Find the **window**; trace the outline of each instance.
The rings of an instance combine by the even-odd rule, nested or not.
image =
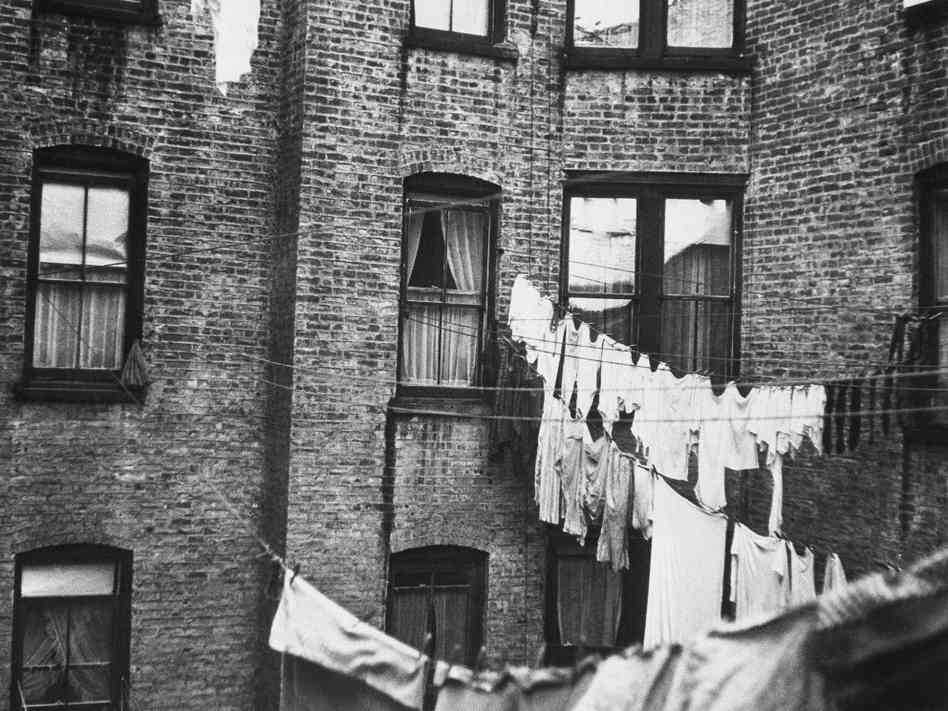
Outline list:
[[[547,664],[569,665],[578,661],[579,650],[608,652],[612,649],[643,641],[650,555],[650,543],[635,536],[629,538],[629,569],[618,573],[596,559],[598,530],[591,529],[585,546],[579,546],[575,539],[552,527],[548,531],[548,585],[546,636],[548,651]]]
[[[920,314],[923,318],[920,340],[924,368],[934,370],[948,369],[948,164],[943,164],[921,174],[919,178],[920,220],[920,269],[919,280]],[[948,403],[948,376],[941,373],[924,377],[919,385],[928,385],[931,389],[917,391],[925,394],[918,406],[945,407]],[[913,419],[920,427],[935,426],[942,431],[934,433],[936,437],[944,438],[944,429],[948,427],[948,412],[933,410]]]
[[[474,661],[482,643],[482,627],[485,599],[487,554],[473,549],[451,546],[431,546],[393,554],[390,561],[387,630],[393,636],[418,649],[423,649],[426,635],[431,634],[433,642],[432,650],[435,658],[470,664]]]
[[[738,243],[742,179],[731,176],[682,176],[656,174],[606,183],[592,176],[579,176],[570,180],[566,191],[565,250],[563,298],[579,316],[600,331],[682,369],[733,375],[731,364],[736,361],[738,314]]]
[[[410,45],[510,59],[516,59],[517,53],[514,47],[498,46],[504,39],[505,9],[504,0],[412,0],[412,26],[408,41]]]
[[[427,386],[442,389],[461,389],[480,383],[484,328],[491,312],[492,246],[496,221],[497,189],[490,184],[450,175],[423,174],[407,180],[403,248],[403,293],[401,317],[400,381],[411,386]]]
[[[140,336],[144,242],[146,177],[143,159],[105,149],[42,149],[35,154],[30,252],[28,264],[28,289],[25,378],[32,390],[73,390],[96,383],[100,389],[119,389],[118,377],[131,344]]]
[[[155,0],[36,0],[38,10],[42,12],[50,12],[87,17],[95,17],[119,22],[145,24],[157,21],[156,5]]]
[[[99,546],[70,546],[65,548],[43,549],[17,556],[16,569],[13,692],[13,709],[35,709],[54,708],[105,711],[118,707],[127,681],[129,638],[131,555],[129,551]]]
[[[745,69],[746,62],[738,61],[743,50],[743,0],[569,0],[570,30],[569,65],[576,67],[623,67],[627,66],[684,67],[706,67],[710,69]]]

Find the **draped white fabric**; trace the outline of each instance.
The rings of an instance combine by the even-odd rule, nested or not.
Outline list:
[[[101,285],[37,283],[37,291],[35,312],[33,366],[51,368],[117,369],[121,366],[124,335],[124,319],[126,300],[124,288]]]
[[[460,387],[471,385],[476,374],[477,352],[480,328],[483,279],[484,253],[488,224],[488,215],[481,211],[449,209],[441,213],[447,265],[456,289],[407,287],[407,312],[402,328],[403,338],[402,379],[420,384],[436,384]],[[422,215],[410,217],[406,231],[406,255],[409,279],[413,270],[422,234]]]
[[[418,251],[424,218],[424,212],[417,210],[409,213],[405,231],[405,257],[407,269],[406,276],[410,279],[413,272]]]

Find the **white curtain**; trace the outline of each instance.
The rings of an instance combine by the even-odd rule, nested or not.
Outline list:
[[[451,23],[451,30],[455,32],[484,36],[488,34],[488,0],[453,0],[453,15]]]
[[[443,214],[443,223],[446,245],[448,266],[454,277],[458,290],[480,294],[483,268],[483,252],[486,235],[487,215],[478,211],[446,210]]]
[[[407,268],[406,279],[410,282],[418,252],[424,217],[424,212],[419,209],[410,209],[405,232],[405,256]]]
[[[403,336],[403,350],[401,379],[421,384],[436,384],[438,378],[437,366],[438,362],[439,318],[440,304],[409,303],[402,330]],[[409,288],[409,299],[412,292]]]
[[[35,309],[33,363],[34,367],[59,368],[118,369],[121,365],[124,336],[125,294],[124,287],[52,284],[40,282],[37,286]]]

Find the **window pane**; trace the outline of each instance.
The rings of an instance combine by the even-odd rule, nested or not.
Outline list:
[[[51,564],[23,565],[21,571],[21,597],[79,596],[113,594],[114,587],[115,563],[76,563],[74,564]]]
[[[478,310],[456,306],[446,306],[443,311],[443,330],[441,338],[442,344],[440,380],[441,384],[460,387],[472,384],[474,379],[476,365],[480,315]]]
[[[584,321],[622,344],[633,345],[634,337],[634,314],[633,301],[629,299],[610,299],[570,298],[569,303],[571,309]]]
[[[48,182],[44,182],[41,189],[40,266],[39,275],[54,278],[79,278],[76,270],[64,269],[60,265],[82,265],[83,222],[85,190],[82,186]]]
[[[606,198],[572,197],[570,203],[569,262],[569,290],[573,292],[596,293],[631,293],[635,291],[636,248],[636,222],[637,200],[633,198]]]
[[[93,663],[109,663],[112,659],[113,611],[113,601],[109,599],[72,602],[70,606],[70,620],[69,653],[70,665]]]
[[[484,36],[488,35],[488,10],[489,0],[453,0],[452,30],[456,32]]]
[[[124,289],[112,287],[94,287],[90,285],[84,289],[82,316],[82,336],[79,346],[80,350],[79,367],[93,369],[118,369],[121,365],[123,358],[125,303],[126,295]]]
[[[456,648],[469,660],[472,654],[469,621],[469,589],[465,587],[455,589],[437,588],[433,589],[433,600],[435,615],[435,654],[438,659],[456,660]]]
[[[79,336],[81,305],[81,285],[38,283],[36,289],[36,297],[34,323],[33,363],[34,367],[60,368],[76,368],[78,362]]]
[[[69,612],[67,603],[59,601],[44,601],[24,605],[22,615],[23,632],[21,653],[22,667],[26,669],[37,669],[47,667],[63,667],[66,662],[66,643]]]
[[[67,686],[64,670],[60,669],[49,670],[31,669],[23,669],[21,676],[21,682],[22,692],[28,704],[56,703],[65,700],[67,696]]]
[[[664,262],[663,287],[666,294],[730,295],[730,251],[732,216],[732,202],[726,200],[669,199],[665,203],[664,238]]]
[[[402,371],[401,376],[403,380],[416,382],[420,384],[436,384],[438,372],[440,306],[435,305],[408,303],[407,312],[402,324]]]
[[[96,701],[108,703],[110,696],[111,671],[109,666],[77,667],[71,666],[68,675],[70,701],[92,702]]]
[[[671,47],[694,48],[730,48],[733,44],[733,0],[667,0],[668,9],[667,16],[668,27],[667,34],[667,44]]]
[[[450,0],[414,0],[414,21],[416,26],[444,30],[450,30]]]
[[[725,372],[729,353],[729,322],[730,302],[668,299],[663,302],[661,344],[662,356],[670,363],[685,370],[708,370],[714,372]]]
[[[127,190],[114,188],[89,188],[86,239],[86,266],[98,267],[109,266],[104,270],[93,270],[86,278],[97,281],[114,280],[124,282],[124,267],[127,255],[127,244],[129,224],[129,195]]]
[[[639,0],[575,0],[573,43],[577,46],[586,46],[624,48],[634,48],[638,46],[639,24]]]
[[[484,246],[487,240],[488,217],[486,213],[479,211],[449,209],[442,212],[446,251],[446,263],[455,289],[479,295],[481,291],[484,261]]]
[[[390,616],[388,623],[388,632],[394,637],[419,650],[423,649],[425,637],[428,629],[427,616],[428,596],[426,587],[411,589],[393,589]]]
[[[933,209],[933,233],[932,238],[934,262],[934,296],[937,302],[948,302],[948,188],[934,192]]]

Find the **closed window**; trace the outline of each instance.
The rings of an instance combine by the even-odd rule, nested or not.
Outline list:
[[[36,8],[42,12],[52,12],[76,16],[98,18],[126,23],[147,24],[157,20],[155,0],[36,0]]]
[[[571,21],[570,43],[572,57],[580,62],[603,62],[607,67],[610,60],[621,64],[625,59],[633,63],[637,60],[674,64],[676,58],[691,66],[700,65],[700,61],[732,60],[741,54],[743,42],[743,0],[571,0],[569,9]]]
[[[481,39],[490,42],[500,42],[503,38],[503,0],[413,0],[413,29],[417,30],[465,36]]]
[[[14,665],[13,673],[14,708],[26,710],[52,708],[109,711],[119,707],[127,683],[129,636],[129,603],[131,564],[131,552],[100,546],[73,546],[35,551],[18,556],[16,566]]]
[[[493,186],[452,176],[426,174],[407,181],[403,247],[403,288],[401,334],[401,382],[407,385],[462,389],[480,382],[481,362],[491,289],[491,256],[496,208],[496,192]]]
[[[599,180],[573,179],[566,193],[568,218],[566,222],[564,296],[572,310],[600,331],[650,354],[656,354],[681,369],[729,374],[736,347],[738,288],[737,265],[740,204],[740,189],[733,185],[715,186],[710,178],[703,184],[678,182],[675,176],[664,176],[661,183],[647,180],[605,185]]]
[[[117,385],[116,377],[132,343],[141,333],[142,262],[144,254],[145,162],[133,156],[103,149],[42,149],[36,153],[29,267],[29,287],[26,356],[27,382],[55,381],[64,386],[97,381]]]
[[[451,546],[431,546],[393,554],[390,561],[387,630],[391,635],[419,649],[423,649],[426,637],[430,634],[435,658],[469,664],[473,662],[482,643],[482,627],[485,598],[487,554],[473,549]]]

